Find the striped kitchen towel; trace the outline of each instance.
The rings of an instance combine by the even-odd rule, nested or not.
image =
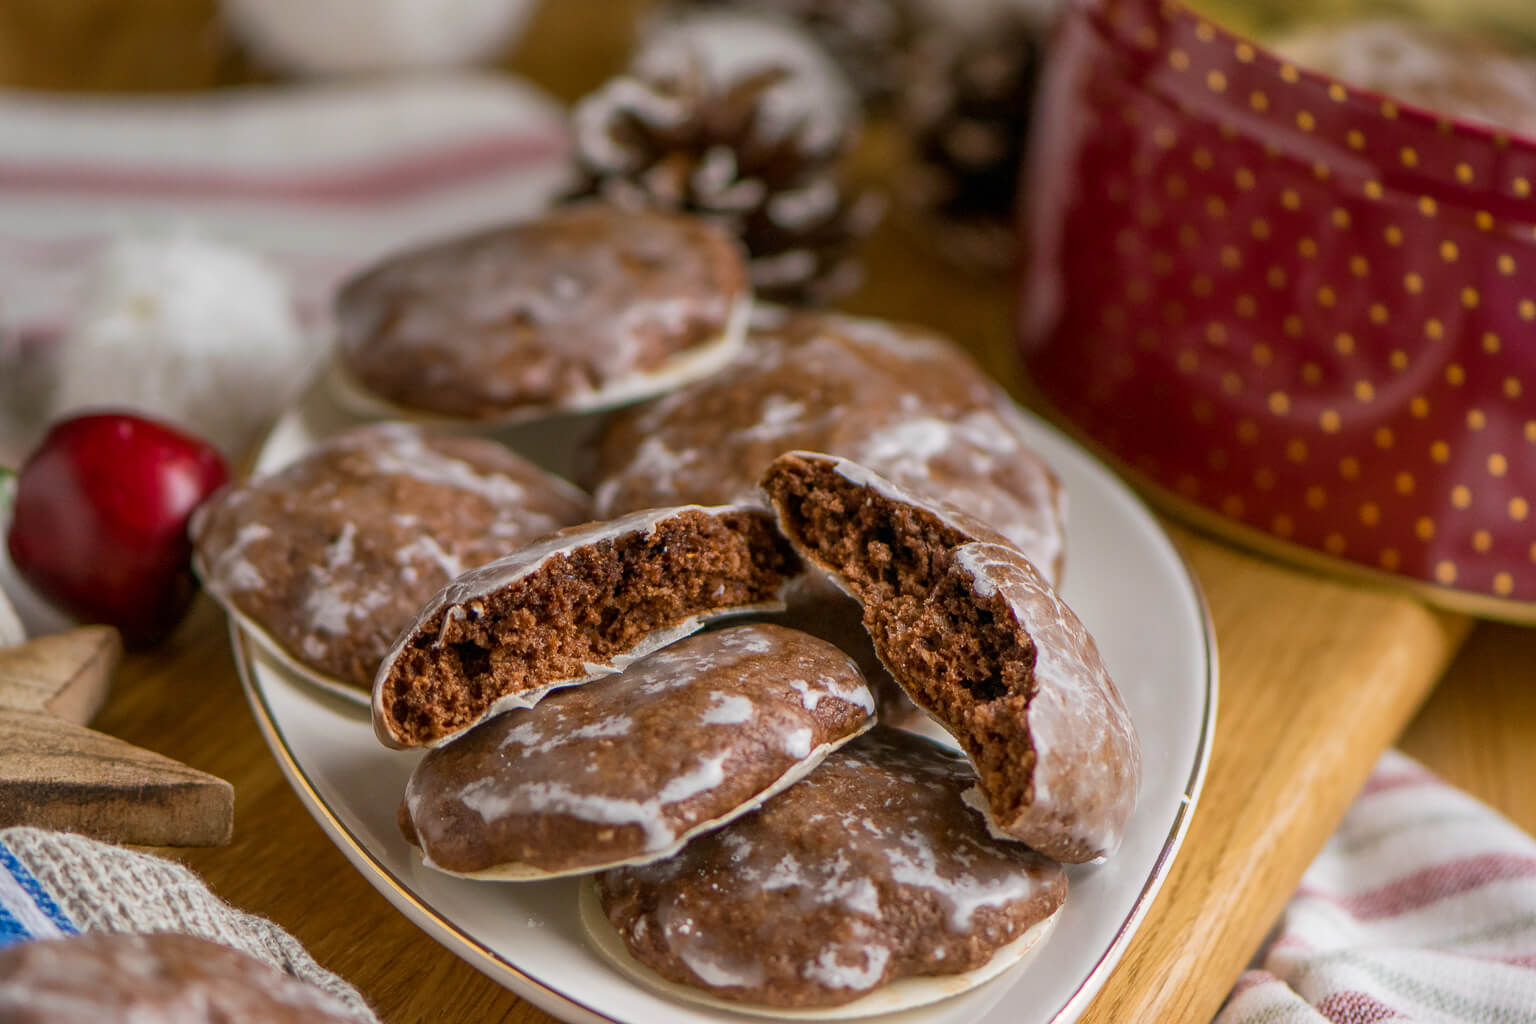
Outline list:
[[[1403,754],[1386,753],[1339,827],[1309,869],[1265,947],[1235,987],[1215,1024],[1372,1024],[1376,1022],[1536,1024],[1536,841],[1491,809],[1450,786]]]
[[[29,939],[61,938],[82,933],[145,933],[174,932],[202,938],[238,950],[328,993],[345,1007],[358,1024],[379,1024],[363,999],[347,982],[318,965],[298,941],[270,921],[235,909],[216,897],[193,871],[175,862],[66,833],[16,827],[0,830],[0,948]]]
[[[545,207],[568,184],[568,118],[559,103],[525,80],[487,72],[448,72],[286,86],[256,86],[163,96],[59,94],[0,89],[0,465],[17,463],[37,440],[47,422],[51,382],[48,349],[79,309],[100,253],[124,236],[162,237],[183,229],[258,252],[284,272],[301,322],[318,346],[328,342],[330,299],[338,281],[390,251],[501,221],[526,217]],[[15,581],[0,544],[0,586],[12,592],[22,618],[34,632],[56,631],[69,623]]]
[[[74,923],[26,866],[4,842],[0,840],[0,947],[34,938],[58,938],[79,933]]]
[[[249,87],[170,96],[88,96],[0,91],[0,318],[14,330],[48,333],[68,314],[92,255],[111,238],[194,225],[211,236],[260,251],[290,270],[301,312],[321,313],[337,280],[355,268],[402,246],[529,214],[545,205],[567,182],[567,120],[561,107],[538,89],[511,76],[467,72],[288,86]]]

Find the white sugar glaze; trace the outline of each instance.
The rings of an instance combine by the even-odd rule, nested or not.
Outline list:
[[[700,759],[692,769],[671,779],[651,800],[615,798],[583,791],[568,783],[541,781],[507,787],[501,779],[483,777],[460,792],[458,799],[489,822],[515,813],[562,813],[579,819],[611,825],[638,824],[644,829],[649,852],[666,849],[678,836],[663,820],[659,811],[667,805],[678,803],[713,789],[723,782],[725,754]]]
[[[645,908],[637,917],[625,916],[626,927],[643,928],[702,979],[765,977],[769,961],[744,963],[740,950],[756,948],[746,934],[726,937],[712,927],[711,900],[729,906],[771,903],[790,931],[810,939],[807,929],[831,912],[840,923],[837,935],[762,952],[778,966],[792,952],[800,959],[787,962],[799,977],[831,989],[867,989],[880,983],[888,963],[921,960],[940,943],[881,926],[889,909],[894,923],[904,920],[905,900],[933,901],[946,910],[945,927],[955,936],[976,934],[982,909],[1031,906],[1048,885],[1064,885],[1060,869],[1014,841],[998,844],[987,835],[980,819],[963,808],[959,795],[972,778],[963,758],[922,741],[884,731],[873,733],[831,755],[815,774],[757,815],[740,820],[671,859],[603,875],[602,884],[619,892],[640,886]],[[899,904],[887,909],[881,894],[892,894]],[[921,952],[908,947],[914,941],[923,943]]]
[[[875,985],[881,978],[890,957],[889,950],[877,946],[864,949],[861,954],[865,961],[860,965],[849,965],[838,959],[838,950],[832,948],[824,949],[813,964],[808,965],[804,970],[805,977],[832,988],[867,989]]]
[[[689,501],[761,502],[756,477],[774,454],[793,449],[822,451],[854,460],[926,499],[977,519],[1014,543],[1054,581],[1063,553],[1063,501],[1050,468],[1024,443],[1020,416],[1011,399],[950,343],[937,336],[883,322],[841,315],[759,316],[740,356],[717,376],[651,402],[634,413],[626,429],[632,448],[613,447],[593,495],[600,516],[635,507]],[[711,410],[703,419],[692,411],[702,407]]]
[[[858,486],[866,488],[890,501],[922,509],[946,525],[968,536],[977,537],[991,537],[996,535],[990,526],[953,507],[916,495],[873,470],[850,459],[830,456],[821,453],[801,451],[790,454],[828,465],[842,478]],[[846,593],[857,596],[844,576],[827,566],[822,566]]]
[[[848,1003],[829,1009],[800,1010],[761,1006],[717,998],[700,989],[667,980],[633,958],[605,916],[591,880],[580,883],[579,909],[583,927],[602,957],[630,978],[672,998],[701,1005],[726,1013],[737,1013],[774,1019],[815,1021],[856,1019],[918,1008],[964,993],[1017,966],[1021,968],[1044,943],[1060,918],[1060,912],[1033,926],[1013,942],[997,951],[981,968],[953,975],[900,978]],[[699,965],[721,979],[716,984],[751,986],[761,983],[760,969],[752,965],[733,965],[705,955],[697,967],[691,959],[688,966],[704,977]]]
[[[872,720],[847,740],[819,746],[810,751],[804,761],[785,773],[756,797],[719,816],[677,833],[666,845],[636,856],[594,866],[583,866],[561,871],[550,871],[531,865],[510,862],[478,872],[451,872],[432,862],[429,856],[422,854],[422,863],[436,870],[461,877],[506,882],[533,881],[590,874],[595,870],[646,864],[675,855],[692,840],[759,808],[768,800],[803,779],[830,753],[873,726]],[[652,813],[663,804],[645,808]]]
[[[721,334],[675,355],[652,369],[631,371],[608,377],[600,388],[573,392],[556,401],[541,403],[519,403],[494,416],[469,420],[401,405],[373,393],[351,373],[340,359],[333,360],[325,375],[325,383],[331,395],[342,408],[360,416],[392,418],[414,424],[438,424],[461,425],[469,421],[479,426],[523,423],[564,413],[598,412],[664,394],[710,376],[731,363],[743,347],[753,304],[749,295],[735,300],[728,310]]]
[[[471,565],[511,550],[526,539],[553,531],[589,514],[589,498],[566,481],[541,471],[493,442],[455,438],[453,446],[468,446],[481,462],[469,462],[462,447],[440,450],[417,426],[381,422],[338,434],[285,468],[225,491],[193,518],[194,566],[209,592],[308,680],[355,697],[362,689],[321,671],[334,651],[347,651],[363,637],[380,655],[398,627],[409,622],[419,601]],[[255,616],[270,587],[279,586],[298,544],[312,544],[320,531],[334,531],[326,546],[281,593],[303,615],[298,623],[262,624]],[[401,480],[418,484],[434,511],[470,505],[478,531],[435,536],[425,516],[389,508]],[[237,523],[223,548],[213,547],[214,520],[223,523]],[[272,633],[287,626],[288,651]],[[279,567],[270,580],[257,563]]]
[[[835,784],[825,772],[810,784],[844,786],[848,795],[842,808],[831,813],[837,835],[845,837],[845,854],[829,861],[800,863],[795,854],[795,839],[773,835],[764,837],[757,828],[729,830],[718,837],[731,865],[732,898],[750,900],[758,893],[793,887],[803,907],[832,905],[879,919],[878,899],[865,887],[877,879],[933,894],[948,910],[948,925],[956,934],[968,930],[977,910],[1031,898],[1038,882],[1020,867],[1035,857],[1012,840],[1002,847],[988,839],[974,820],[968,833],[930,835],[936,821],[920,803],[904,809],[904,801],[892,799],[902,791],[925,790],[928,800],[958,800],[970,778],[962,759],[937,747],[920,757],[871,737],[841,751],[832,766],[845,781]],[[662,863],[635,870],[636,878],[665,878],[683,865]],[[805,820],[807,826],[816,826],[825,816],[821,811]]]
[[[428,862],[446,821],[463,821],[450,811],[459,805],[475,813],[491,835],[505,821],[551,814],[565,815],[595,827],[638,825],[644,838],[638,849],[599,865],[581,861],[576,872],[665,856],[703,828],[728,820],[798,779],[827,754],[872,725],[872,702],[856,666],[831,644],[770,624],[747,624],[696,635],[634,664],[623,675],[551,697],[537,706],[488,723],[458,744],[436,751],[419,765],[406,790],[406,802]],[[762,776],[763,786],[732,804],[697,803],[686,811],[675,806],[712,793],[726,781]],[[656,736],[675,729],[680,715],[693,721],[675,765],[646,753]],[[539,877],[570,872],[510,862],[470,873],[476,877]],[[653,772],[665,762],[671,772],[659,779],[632,770],[643,761]],[[841,700],[844,707],[815,710],[826,700]],[[784,675],[797,675],[801,690],[786,685]],[[806,705],[806,692],[816,695],[816,705]],[[603,770],[591,773],[580,770],[595,765]]]
[[[730,695],[717,692],[710,694],[715,702],[699,719],[701,724],[710,725],[740,724],[750,720],[753,715],[753,706],[751,700],[741,695]]]

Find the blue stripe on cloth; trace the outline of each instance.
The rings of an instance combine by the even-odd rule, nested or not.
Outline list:
[[[4,905],[0,903],[0,949],[32,938],[32,933],[17,920]]]
[[[10,873],[35,904],[63,934],[78,934],[78,929],[63,910],[57,904],[39,882],[4,843],[0,841],[0,866]]]

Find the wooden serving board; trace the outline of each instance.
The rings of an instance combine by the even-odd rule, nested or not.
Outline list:
[[[123,648],[116,630],[106,626],[87,626],[0,648],[0,827],[23,825],[76,832],[109,842],[181,845],[215,845],[229,841],[232,827],[233,792],[227,782],[86,727],[106,698]]]
[[[1147,1020],[1201,1023],[1209,1020],[1383,748],[1407,723],[1466,634],[1466,620],[1427,610],[1409,598],[1283,568],[1176,528],[1173,534],[1206,589],[1220,647],[1221,695],[1209,779],[1178,862],[1118,969],[1083,1020],[1097,1024]],[[207,600],[161,650],[125,659],[114,694],[94,726],[227,779],[236,786],[236,831],[231,846],[215,850],[167,851],[202,872],[220,895],[291,930],[324,964],[357,984],[388,1024],[442,1020],[545,1022],[551,1019],[482,976],[398,915],[328,841],[288,788],[245,707],[220,616]],[[153,37],[204,41],[213,0],[156,0],[127,7],[113,0],[16,0],[0,12],[0,39],[34,39],[10,54],[0,45],[0,79],[31,84],[126,87],[207,86],[248,71],[214,52],[177,64],[156,45],[134,46],[136,18],[160,25]],[[932,324],[962,339],[1004,379],[1012,366],[1009,288],[1004,282],[968,279],[926,258],[920,227],[897,217],[871,246],[870,282],[848,305],[853,309]],[[511,64],[567,99],[593,87],[622,62],[633,4],[606,0],[547,2]],[[894,164],[892,141],[877,134],[861,155],[865,172],[882,177]]]
[[[1221,652],[1222,689],[1210,775],[1179,860],[1120,966],[1083,1020],[1097,1024],[1142,1020],[1204,1022],[1211,1017],[1382,750],[1400,733],[1463,635],[1466,624],[1398,597],[1319,579],[1245,556],[1175,528],[1172,533],[1207,589]],[[255,729],[236,678],[221,614],[204,599],[191,618],[163,650],[126,659],[116,691],[95,727],[222,776],[234,784],[237,794],[235,839],[224,849],[166,851],[204,874],[220,896],[289,928],[323,964],[357,984],[388,1024],[445,1019],[547,1023],[552,1019],[482,976],[399,915],[334,848],[291,792]]]

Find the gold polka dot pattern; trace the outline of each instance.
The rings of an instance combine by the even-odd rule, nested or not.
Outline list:
[[[1481,598],[1522,617],[1536,616],[1536,543],[1532,539],[1536,470],[1536,281],[1521,269],[1536,266],[1536,144],[1368,95],[1285,62],[1166,0],[1091,0],[1069,8],[1042,100],[1064,114],[1042,120],[1034,144],[1053,164],[1031,177],[1022,331],[1026,368],[1050,405],[1146,484],[1242,526],[1356,565]]]

